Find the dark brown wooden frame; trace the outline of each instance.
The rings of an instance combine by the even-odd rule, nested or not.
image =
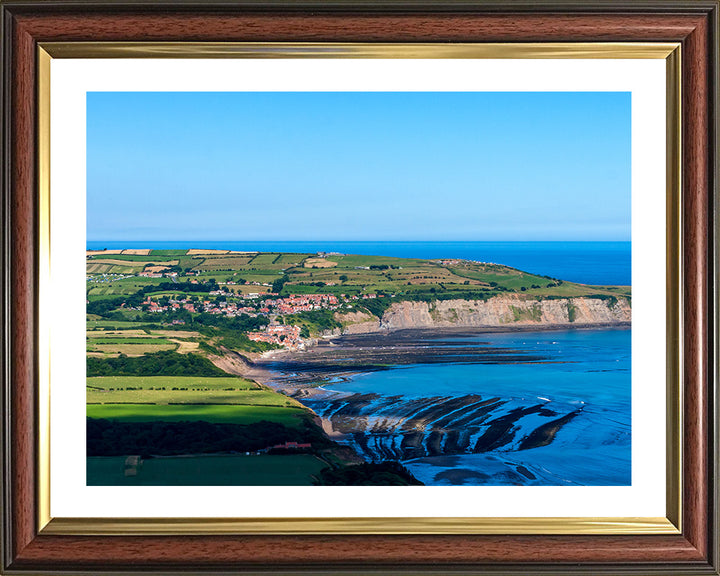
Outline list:
[[[389,3],[330,0],[326,2],[216,0],[163,2],[155,0],[11,0],[2,2],[2,67],[1,71],[2,137],[2,312],[2,562],[0,570],[7,574],[80,572],[315,573],[527,573],[720,574],[718,538],[717,271],[716,225],[717,177],[718,0],[654,0],[582,3],[551,0],[520,2],[418,2],[399,0]],[[508,42],[645,41],[682,43],[682,211],[684,332],[682,377],[684,386],[683,531],[679,535],[605,536],[416,536],[63,536],[38,534],[36,489],[37,281],[37,150],[36,103],[38,43],[53,41],[133,41]]]

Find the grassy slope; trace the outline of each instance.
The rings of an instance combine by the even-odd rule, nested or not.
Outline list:
[[[104,404],[149,403],[161,405],[190,404],[226,404],[252,406],[269,406],[303,408],[298,402],[286,396],[248,380],[236,378],[171,377],[167,376],[142,377],[117,376],[119,377],[95,377],[87,379],[87,404]]]
[[[275,421],[290,426],[298,426],[307,410],[295,400],[249,380],[233,377],[219,378],[158,376],[144,377],[113,376],[87,378],[87,417],[137,421],[162,420],[168,421],[201,420],[212,422],[230,422],[243,424],[265,420]]]
[[[279,423],[289,427],[299,427],[308,413],[304,409],[276,406],[260,406],[221,404],[207,404],[203,405],[193,404],[172,405],[152,404],[88,404],[87,409],[87,416],[91,418],[116,419],[122,421],[132,422],[165,421],[175,422],[188,421],[202,421],[220,423],[248,424],[265,420]]]
[[[116,388],[114,389],[131,387],[145,390],[162,387],[169,389],[176,387],[181,387],[193,389],[214,389],[223,390],[229,388],[236,390],[258,390],[262,388],[253,381],[237,377],[199,377],[155,376],[109,376],[105,377],[93,377],[87,378],[87,387],[102,389]]]

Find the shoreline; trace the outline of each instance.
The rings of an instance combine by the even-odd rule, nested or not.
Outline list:
[[[441,327],[427,327],[392,329],[382,328],[370,331],[358,333],[345,332],[337,334],[325,334],[305,340],[306,346],[303,350],[274,349],[261,353],[258,357],[252,360],[254,364],[269,359],[286,356],[301,355],[315,350],[325,344],[338,347],[337,340],[367,338],[375,336],[379,338],[388,338],[410,336],[426,336],[430,334],[438,334],[443,335],[452,334],[456,335],[467,334],[490,334],[556,331],[625,329],[631,329],[633,322],[617,322],[582,324],[529,324],[501,325]]]
[[[260,384],[279,390],[293,387],[295,393],[301,392],[308,395],[316,395],[318,386],[309,384],[306,380],[313,379],[320,381],[320,387],[330,374],[322,370],[308,371],[298,384],[294,385],[281,381],[287,378],[282,371],[274,369],[270,364],[293,362],[302,362],[307,358],[324,352],[336,354],[355,348],[354,344],[358,343],[377,344],[377,349],[392,347],[399,357],[404,356],[404,350],[395,348],[406,342],[426,339],[430,336],[456,336],[469,335],[547,332],[612,330],[631,330],[631,322],[616,322],[611,323],[572,325],[562,324],[495,326],[466,326],[431,328],[394,329],[396,330],[381,329],[372,332],[360,333],[328,334],[311,339],[309,344],[302,350],[291,350],[281,349],[267,351],[254,358],[250,358],[251,364],[247,364],[239,375],[256,380]],[[334,377],[344,380],[367,370],[353,368],[349,365],[346,370],[338,370]],[[399,362],[393,366],[401,366],[403,362]],[[363,349],[373,347],[364,345]]]
[[[333,335],[315,340],[313,346],[301,351],[276,350],[260,355],[248,365],[245,376],[299,401],[313,415],[315,422],[327,437],[352,450],[358,459],[368,461],[385,458],[410,459],[492,452],[512,442],[517,425],[524,425],[522,450],[541,447],[553,443],[558,432],[573,423],[585,410],[584,401],[579,405],[549,396],[517,397],[471,390],[456,394],[434,389],[416,397],[353,388],[336,390],[332,383],[353,380],[357,375],[421,364],[565,364],[565,359],[524,345],[525,337],[493,341],[492,334],[546,334],[541,341],[555,340],[551,333],[629,331],[632,324],[623,322],[609,324],[555,325],[489,326],[390,330],[378,333]],[[488,428],[484,420],[495,411],[498,411]],[[470,430],[471,434],[466,438],[460,430]],[[530,420],[522,420],[526,414],[533,416]]]

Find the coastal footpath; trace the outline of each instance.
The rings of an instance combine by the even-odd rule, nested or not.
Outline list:
[[[345,314],[336,313],[335,318],[344,325],[341,333],[352,334],[409,329],[465,327],[502,327],[515,326],[519,327],[617,325],[631,323],[631,305],[629,299],[621,296],[602,298],[595,297],[530,299],[514,295],[502,295],[483,300],[468,300],[402,301],[392,303],[380,318],[361,312]]]

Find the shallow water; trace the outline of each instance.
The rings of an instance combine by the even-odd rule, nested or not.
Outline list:
[[[631,476],[631,376],[630,372],[631,330],[625,329],[577,330],[448,336],[422,342],[435,351],[452,343],[453,347],[513,349],[534,359],[530,362],[462,363],[413,364],[353,375],[341,381],[325,382],[321,393],[303,401],[345,435],[342,439],[370,459],[399,458],[425,484],[540,485],[629,485]]]

